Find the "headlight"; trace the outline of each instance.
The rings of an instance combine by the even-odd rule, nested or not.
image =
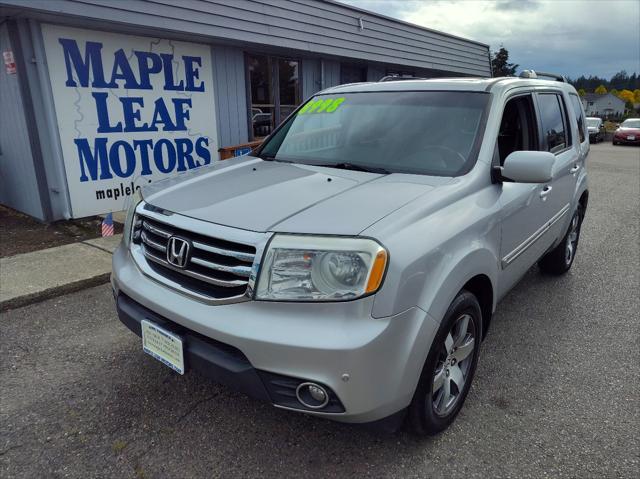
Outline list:
[[[129,245],[130,241],[133,219],[135,214],[135,210],[138,204],[142,201],[142,196],[140,190],[141,189],[137,189],[130,199],[129,206],[128,205],[123,231],[123,243],[127,246]]]
[[[255,299],[264,300],[301,301],[341,301],[354,299],[377,291],[382,282],[387,262],[387,251],[374,240],[362,238],[328,237],[289,235],[276,235],[271,242],[265,255],[258,282]]]

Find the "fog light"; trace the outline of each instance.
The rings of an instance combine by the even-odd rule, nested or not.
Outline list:
[[[306,382],[299,385],[296,390],[296,394],[298,401],[308,408],[315,409],[319,409],[324,407],[328,404],[329,396],[326,390],[320,385],[313,383]]]

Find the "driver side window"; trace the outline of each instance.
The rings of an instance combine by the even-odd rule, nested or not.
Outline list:
[[[529,95],[522,95],[509,100],[505,106],[500,126],[497,142],[497,154],[500,166],[504,165],[504,161],[510,153],[516,151],[539,150],[539,145],[537,135],[537,129],[532,97]]]

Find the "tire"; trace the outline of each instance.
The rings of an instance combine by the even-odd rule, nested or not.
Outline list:
[[[472,382],[477,365],[482,334],[482,313],[477,298],[470,292],[462,290],[451,303],[442,321],[428,354],[413,398],[408,410],[407,423],[412,432],[422,436],[431,436],[443,431],[452,423],[462,407]]]
[[[554,275],[560,275],[566,273],[571,267],[575,258],[577,251],[584,212],[581,205],[578,205],[571,220],[568,230],[563,239],[556,247],[539,260],[538,265],[543,272]]]

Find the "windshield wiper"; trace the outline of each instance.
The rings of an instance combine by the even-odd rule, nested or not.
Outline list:
[[[334,168],[347,170],[367,172],[381,174],[390,174],[391,172],[385,168],[372,166],[368,166],[347,162],[339,162],[341,163],[319,164],[314,164],[313,166],[329,167]]]

